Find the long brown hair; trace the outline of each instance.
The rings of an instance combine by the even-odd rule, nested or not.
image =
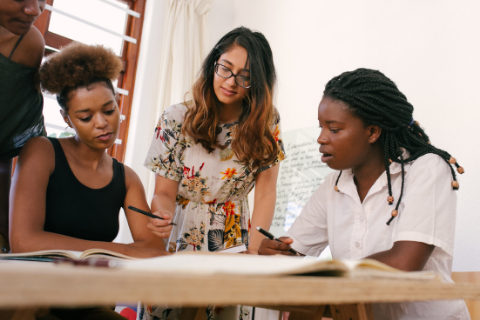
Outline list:
[[[232,149],[239,160],[246,165],[250,163],[254,169],[271,164],[275,159],[280,150],[271,131],[274,124],[273,92],[276,80],[276,75],[271,48],[263,34],[256,32],[244,27],[240,27],[231,31],[221,38],[205,59],[198,79],[193,86],[192,91],[193,98],[191,103],[186,103],[189,108],[186,114],[184,123],[182,127],[182,133],[192,137],[196,143],[200,143],[210,154],[215,148],[224,149],[228,146],[219,144],[217,140],[217,129],[219,122],[220,104],[214,92],[213,84],[214,74],[214,64],[222,54],[237,45],[246,49],[250,66],[251,87],[247,96],[243,102],[243,109],[232,145]]]

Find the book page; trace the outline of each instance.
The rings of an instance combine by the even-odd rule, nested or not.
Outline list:
[[[223,274],[234,275],[270,276],[299,275],[347,277],[361,279],[381,279],[386,278],[402,280],[436,280],[435,272],[405,272],[395,269],[377,261],[369,261],[329,260],[315,259],[311,257],[294,257],[277,255],[273,256],[265,256],[242,254],[222,254],[198,252],[181,252],[170,256],[161,257],[131,261],[123,261],[119,267],[130,270],[153,271],[178,275],[219,275]]]
[[[224,254],[200,252],[181,252],[170,256],[161,257],[131,261],[124,261],[121,265],[123,268],[135,270],[144,270],[164,272],[177,274],[196,275],[230,274],[247,275],[268,275],[291,274],[303,267],[316,263],[316,261],[305,260],[301,257],[269,256],[265,256],[242,254]]]
[[[93,258],[113,259],[117,259],[122,260],[120,259],[135,260],[139,258],[132,257],[119,253],[110,250],[93,248],[94,249],[89,249],[83,252],[79,257],[79,259],[83,260]]]
[[[404,271],[400,270],[387,265],[383,263],[373,259],[362,259],[360,260],[342,260],[349,270],[352,270],[364,268],[372,270],[377,270],[400,273]]]

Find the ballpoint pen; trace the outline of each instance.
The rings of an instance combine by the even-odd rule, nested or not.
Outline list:
[[[162,219],[160,220],[165,220],[165,219],[159,216],[154,215],[148,212],[137,208],[129,205],[128,208],[129,209],[143,214],[151,218]],[[170,225],[176,225],[175,223],[171,222]]]
[[[284,243],[279,239],[277,237],[276,239],[274,235],[260,227],[256,227],[257,230],[271,240],[274,240],[280,242]],[[290,248],[289,251],[290,252],[295,254],[299,256],[303,256],[305,255],[297,251],[292,248]]]

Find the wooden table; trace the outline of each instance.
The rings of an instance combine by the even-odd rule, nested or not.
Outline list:
[[[320,319],[323,305],[332,305],[334,319],[372,319],[369,303],[378,302],[389,302],[462,299],[480,300],[480,286],[469,284],[446,284],[433,282],[376,280],[370,281],[339,278],[304,277],[295,276],[281,277],[211,276],[183,276],[153,272],[128,271],[117,268],[85,267],[44,263],[21,263],[0,261],[0,310],[60,306],[88,306],[111,305],[117,302],[130,303],[134,304],[139,301],[150,303],[165,303],[170,306],[201,307],[208,305],[233,305],[238,304],[294,310],[300,309],[310,311],[310,319]],[[184,309],[192,311],[197,309]]]

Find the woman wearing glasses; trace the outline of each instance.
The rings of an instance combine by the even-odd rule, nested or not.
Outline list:
[[[157,174],[151,212],[167,220],[151,219],[148,227],[161,238],[168,238],[169,251],[216,251],[244,243],[248,245],[248,253],[256,254],[263,236],[258,233],[249,234],[251,224],[268,230],[272,221],[276,198],[277,164],[285,158],[282,142],[279,138],[280,130],[280,117],[272,103],[273,93],[276,77],[271,49],[265,37],[260,33],[242,27],[233,30],[220,39],[204,61],[200,75],[192,89],[193,100],[169,107],[160,118],[154,133],[150,149],[145,161],[145,166]],[[144,319],[167,316],[179,310],[148,307]],[[255,185],[255,205],[251,223],[247,195]],[[209,310],[217,318],[231,313],[224,308],[224,312]],[[240,309],[242,319],[248,319],[248,310]],[[177,226],[170,226],[169,222],[175,222]]]

